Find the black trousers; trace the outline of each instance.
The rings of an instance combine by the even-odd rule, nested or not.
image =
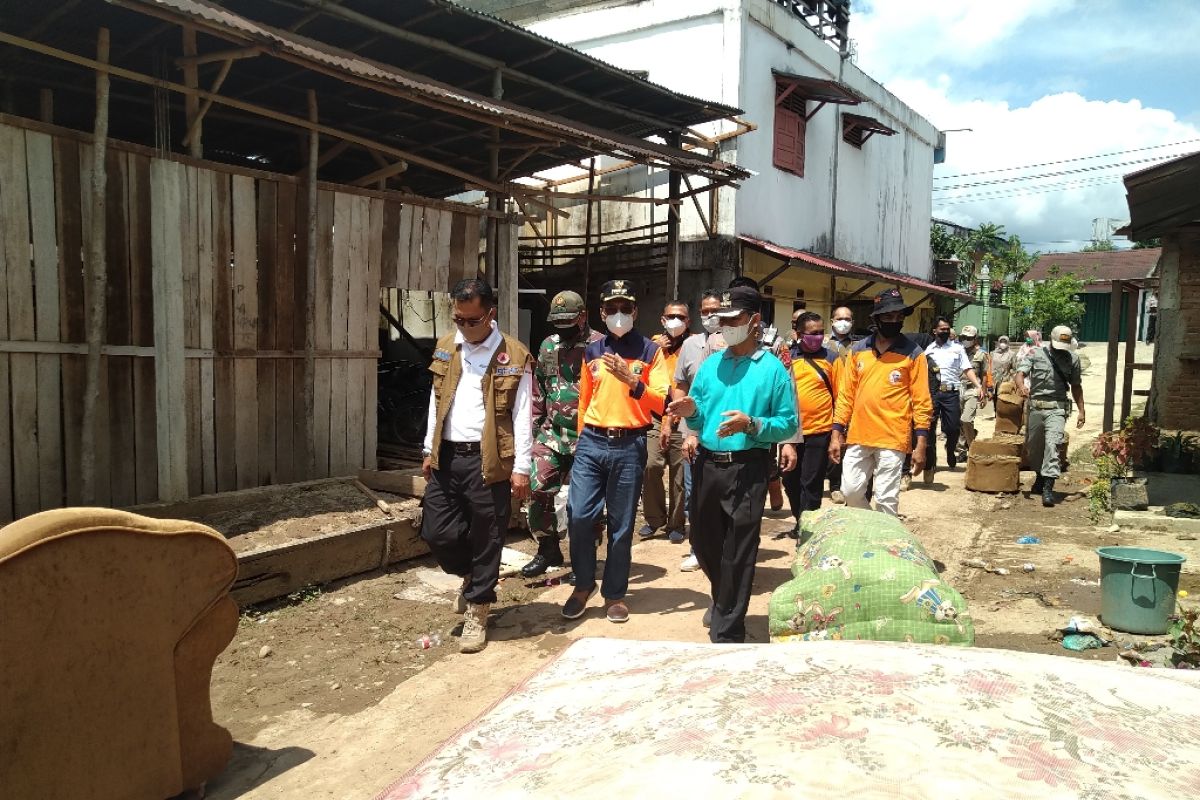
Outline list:
[[[790,472],[783,473],[783,483],[794,517],[798,518],[803,511],[816,510],[821,506],[824,490],[824,484],[828,469],[828,447],[832,432],[814,434],[805,434],[803,442],[798,448],[800,458],[798,466]]]
[[[939,423],[946,436],[946,444],[947,464],[957,460],[954,456],[960,436],[961,422],[961,402],[958,388],[945,392],[938,391],[932,394],[933,411],[932,422],[926,445],[926,463],[931,466],[936,466],[936,446],[937,432]]]
[[[511,484],[507,481],[488,485],[483,483],[481,455],[456,455],[453,447],[443,444],[439,456],[439,468],[433,471],[426,487],[421,535],[444,572],[462,577],[470,576],[463,594],[470,604],[489,604],[495,602],[503,544],[511,512],[510,504]]]
[[[757,449],[737,454],[745,459],[727,463],[716,462],[701,449],[693,468],[693,488],[690,507],[690,541],[699,565],[709,579],[713,604],[709,639],[715,643],[742,643],[745,639],[745,620],[752,588],[770,467],[770,455],[768,450]]]

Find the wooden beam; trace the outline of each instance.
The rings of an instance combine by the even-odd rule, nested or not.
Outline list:
[[[317,177],[320,163],[319,148],[319,133],[314,129],[310,129],[306,186],[306,299],[304,311],[305,317],[305,378],[303,388],[303,404],[308,436],[304,442],[307,470],[306,475],[310,477],[317,474],[317,448],[315,414],[315,336],[318,241],[318,200]],[[315,92],[310,89],[307,93],[307,110],[309,122],[315,126],[318,122],[318,104]]]
[[[1114,407],[1116,398],[1116,373],[1117,367],[1122,287],[1121,280],[1111,281],[1108,339],[1102,431],[1109,432],[1113,430]]]
[[[1132,399],[1134,372],[1134,363],[1136,359],[1136,346],[1138,339],[1139,298],[1140,290],[1134,286],[1128,286],[1124,296],[1128,298],[1126,312],[1126,337],[1125,356],[1120,419],[1121,423],[1130,416],[1132,408]]]
[[[39,118],[43,123],[53,124],[54,108],[54,99],[53,90],[49,88],[44,88],[40,90],[39,99]]]
[[[689,191],[690,196],[702,224],[710,238],[715,238],[716,234],[706,217],[698,199],[697,193],[694,191],[689,178],[686,174],[682,174],[682,178]]]
[[[425,490],[426,482],[419,468],[404,470],[375,470],[363,469],[358,472],[358,480],[372,490],[413,497],[423,497]]]
[[[868,291],[877,284],[877,281],[867,281],[862,287],[841,299],[843,303],[861,295]]]
[[[186,26],[181,29],[182,39],[182,48],[185,58],[195,56],[197,52],[197,34],[195,28]],[[184,95],[185,117],[189,132],[196,123],[199,113],[199,98],[194,95]],[[198,69],[193,61],[182,65],[184,84],[193,90],[198,88]],[[194,136],[184,138],[184,143],[188,148],[189,155],[195,158],[203,158],[201,131],[196,130]]]
[[[185,70],[209,63],[232,60],[238,60],[263,54],[263,48],[259,46],[252,46],[212,52],[203,54],[196,54],[195,43],[195,30],[185,26],[185,41],[184,56],[175,59],[174,63]],[[190,29],[193,44],[189,49],[186,45],[187,33]]]
[[[770,273],[759,281],[760,285],[764,286],[787,270],[790,267],[794,265],[791,259],[787,259],[780,267]]]
[[[929,292],[924,296],[910,305],[910,308],[915,308],[919,306],[934,296],[934,292]]]
[[[677,170],[670,170],[668,177],[668,200],[673,203],[669,208],[667,220],[666,267],[666,299],[668,302],[678,297],[680,268],[680,200],[682,173]],[[673,130],[667,137],[668,144],[678,149],[682,147],[681,135]]]
[[[97,484],[101,476],[97,474],[98,427],[97,422],[102,365],[101,354],[106,323],[107,264],[106,259],[106,162],[109,109],[109,77],[107,72],[98,69],[95,76],[96,109],[92,143],[92,172],[89,201],[91,206],[86,265],[87,337],[88,347],[82,427],[81,468],[82,478],[81,485],[83,502],[88,505],[95,505],[98,497]],[[108,63],[110,49],[110,34],[108,28],[100,28],[97,37],[97,63],[103,65]]]
[[[396,162],[388,164],[354,181],[354,185],[365,186],[378,181],[386,181],[387,178],[402,173],[408,169],[408,163],[402,159]]]
[[[596,175],[595,170],[595,158],[591,158],[589,164],[588,189],[587,193],[589,196],[586,204],[585,217],[584,248],[583,258],[584,260],[583,297],[585,305],[589,302],[591,250],[593,203],[592,196],[595,186]]]
[[[235,59],[228,59],[222,65],[209,91],[210,97],[206,98],[204,103],[190,120],[189,127],[181,143],[189,146],[194,137],[198,140],[200,133],[200,127],[204,117],[212,107],[215,97],[219,91],[228,75]]]

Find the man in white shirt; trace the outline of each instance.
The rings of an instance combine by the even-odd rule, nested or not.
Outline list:
[[[959,343],[950,339],[951,327],[948,317],[939,316],[934,323],[934,341],[926,347],[925,353],[940,371],[940,383],[932,394],[933,416],[926,447],[926,462],[927,478],[932,475],[936,465],[936,451],[937,429],[940,422],[946,438],[946,454],[948,467],[953,470],[957,465],[956,451],[961,429],[961,404],[960,391],[964,380],[971,382],[982,401],[985,391],[963,346]]]
[[[485,648],[488,610],[496,598],[501,552],[511,513],[511,500],[528,498],[532,442],[532,356],[518,340],[500,332],[495,323],[495,295],[485,280],[461,280],[453,290],[455,332],[439,339],[430,369],[433,375],[422,469],[427,481],[421,534],[444,571],[464,578],[455,611],[465,614],[459,650],[474,653]]]

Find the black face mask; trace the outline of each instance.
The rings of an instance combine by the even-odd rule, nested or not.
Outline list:
[[[580,337],[582,330],[580,326],[576,325],[572,325],[568,327],[556,327],[556,331],[562,341],[567,342],[574,342]]]
[[[943,343],[949,340],[949,331],[939,331],[934,333],[938,341]]]
[[[877,325],[879,333],[884,337],[888,339],[894,338],[900,334],[903,325],[903,321],[887,322],[879,321]]]

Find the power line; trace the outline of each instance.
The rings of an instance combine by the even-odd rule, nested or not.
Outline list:
[[[938,205],[951,205],[986,202],[993,200],[1021,197],[1040,194],[1061,192],[1084,188],[1088,188],[1111,184],[1119,182],[1119,178],[1106,178],[1093,181],[1058,185],[1038,190],[1020,191],[1001,194],[982,194],[953,197],[942,200],[935,199],[934,203]]]
[[[1191,139],[1173,143],[1157,145],[1103,154],[1071,158],[1048,162],[965,173],[943,176],[935,176],[932,180],[944,180],[1010,171],[1035,168],[1098,158],[1112,157],[1150,150],[1178,146],[1200,142],[1200,139]]]
[[[965,194],[954,194],[934,199],[937,200],[952,201],[966,198],[983,197],[1012,194],[1021,194],[1027,192],[1085,185],[1110,183],[1119,180],[1121,176],[1109,176],[1101,175],[1067,179],[1039,185],[1002,187],[969,192]]]
[[[1093,166],[1025,176],[1018,176],[947,186],[933,187],[938,191],[949,191],[953,190],[1000,184],[1013,183],[1042,178],[1062,176],[1148,163],[1156,163],[1177,157],[1173,156],[1162,156]]]

